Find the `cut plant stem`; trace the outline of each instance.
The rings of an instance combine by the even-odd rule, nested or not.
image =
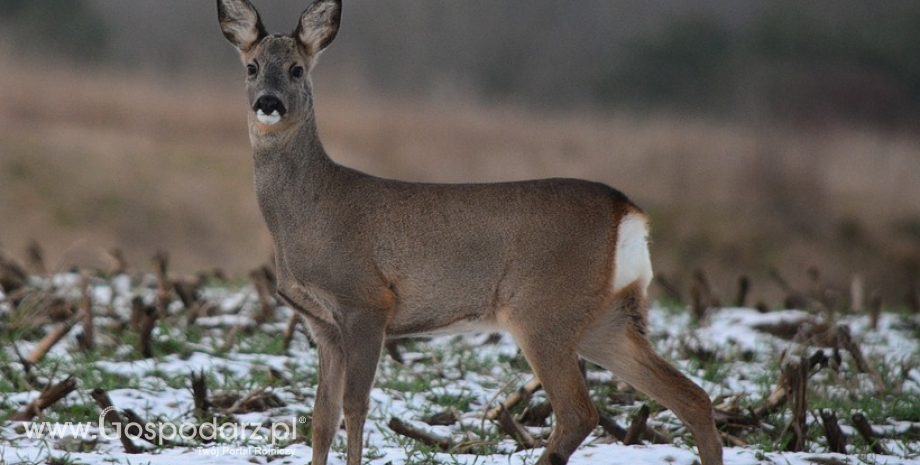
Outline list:
[[[83,291],[83,296],[81,304],[82,312],[82,334],[79,343],[82,350],[89,351],[93,350],[95,343],[94,339],[93,316],[92,309],[93,305],[92,296],[92,292],[87,273],[83,272],[81,278],[81,287]]]
[[[207,380],[203,370],[199,373],[191,372],[191,384],[195,409],[194,412],[195,417],[201,420],[205,419],[207,413],[211,406],[211,403],[208,398]]]
[[[389,428],[398,434],[418,441],[427,446],[437,448],[443,451],[448,451],[451,447],[451,439],[439,436],[415,427],[393,416],[388,423]]]
[[[641,444],[641,438],[646,429],[646,423],[650,414],[650,410],[647,404],[643,404],[634,417],[629,427],[623,440],[624,445]]]
[[[110,424],[119,424],[120,426],[116,429],[118,433],[120,442],[121,442],[127,454],[135,454],[143,451],[136,446],[126,434],[126,423],[122,420],[121,416],[113,406],[111,401],[106,391],[101,389],[94,389],[91,393],[91,395],[104,414],[104,419]]]
[[[836,328],[837,340],[838,344],[852,355],[855,363],[860,372],[866,373],[870,375],[876,385],[877,390],[880,394],[888,389],[878,371],[865,359],[860,346],[853,340],[849,326],[839,324]]]
[[[83,318],[81,311],[78,314],[62,322],[44,337],[25,361],[30,364],[33,365],[39,362],[55,344],[56,344],[69,332],[76,322]]]
[[[8,419],[11,421],[28,421],[41,414],[43,410],[49,407],[65,397],[76,389],[76,379],[72,375],[59,383],[49,386],[42,390],[38,398],[29,403],[26,407],[14,414]]]
[[[874,453],[884,455],[888,455],[890,454],[873,431],[871,425],[862,413],[854,413],[851,418],[853,422],[853,426],[862,437],[873,452]]]
[[[846,436],[842,431],[838,423],[837,417],[832,410],[821,410],[820,415],[827,440],[829,451],[834,453],[847,454],[846,448],[847,444]]]
[[[499,428],[517,442],[521,450],[532,449],[537,446],[537,441],[527,432],[525,428],[516,421],[504,405],[499,404],[499,413],[496,420]]]
[[[792,431],[792,436],[785,446],[785,450],[796,452],[805,450],[807,435],[807,384],[809,376],[809,367],[808,363],[799,362],[788,365],[784,371],[792,401],[792,417],[789,424],[786,429]]]
[[[496,419],[501,412],[501,409],[504,408],[509,410],[520,403],[530,399],[535,392],[541,388],[542,384],[538,378],[533,378],[520,388],[509,396],[497,406],[488,411],[485,418],[492,420]]]
[[[297,313],[293,313],[290,318],[283,334],[282,352],[286,353],[289,351],[291,343],[296,332],[300,317]]]
[[[256,324],[259,325],[271,321],[274,317],[274,313],[275,307],[272,301],[271,296],[274,286],[272,282],[271,271],[265,266],[252,270],[249,274],[249,278],[257,292],[257,296],[260,304],[260,310],[255,319]]]
[[[156,309],[159,314],[159,317],[164,318],[167,316],[167,312],[169,301],[169,291],[172,287],[168,277],[167,271],[169,260],[169,253],[163,250],[158,250],[153,258],[153,261],[157,279],[156,305]]]
[[[152,331],[156,324],[159,313],[156,308],[143,306],[143,313],[140,317],[140,325],[138,329],[139,335],[138,341],[139,349],[144,358],[153,358],[152,341]]]

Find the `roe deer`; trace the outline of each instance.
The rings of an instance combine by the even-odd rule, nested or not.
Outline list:
[[[292,35],[267,34],[256,10],[248,0],[217,0],[218,14],[223,35],[239,49],[247,74],[249,136],[254,152],[254,173],[258,202],[274,243],[279,297],[305,317],[318,349],[320,375],[313,415],[313,465],[324,465],[344,408],[348,465],[359,465],[370,392],[385,338],[473,329],[500,329],[510,332],[543,385],[556,414],[556,425],[538,465],[562,465],[599,422],[577,362],[579,356],[599,364],[673,411],[689,427],[704,465],[722,464],[722,447],[707,394],[655,353],[646,335],[646,289],[652,277],[645,214],[622,194],[606,185],[581,180],[553,179],[491,184],[420,184],[377,178],[334,163],[321,145],[316,125],[310,71],[322,51],[334,40],[340,24],[340,0],[316,0],[304,11]]]

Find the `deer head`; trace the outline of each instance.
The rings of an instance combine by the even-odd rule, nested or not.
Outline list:
[[[339,27],[342,3],[338,0],[316,0],[303,12],[295,29],[290,35],[268,34],[257,11],[248,0],[218,0],[218,17],[223,34],[239,51],[247,72],[246,93],[251,111],[249,116],[250,126],[262,132],[270,132],[289,127],[312,117],[313,100],[310,72],[320,54],[334,39]]]

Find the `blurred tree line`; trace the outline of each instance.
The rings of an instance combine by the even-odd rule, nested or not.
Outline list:
[[[920,3],[913,0],[841,0],[831,3],[820,0],[709,0],[692,4],[676,0],[583,0],[575,3],[544,0],[478,0],[461,3],[453,0],[345,0],[343,27],[336,44],[336,59],[324,64],[317,72],[345,76],[377,91],[509,100],[539,107],[589,107],[602,110],[628,108],[641,111],[675,110],[731,117],[767,117],[804,122],[843,120],[894,126],[920,123]],[[111,60],[123,65],[171,70],[225,71],[238,66],[216,27],[212,2],[177,0],[0,0],[0,38],[16,48],[76,59]],[[290,31],[306,0],[255,1],[271,31]]]
[[[84,0],[0,0],[0,39],[8,43],[8,47],[29,52],[49,52],[59,56],[71,56],[80,59],[98,60],[106,57],[110,35],[105,18],[90,4]]]
[[[636,106],[669,106],[734,114],[744,112],[807,123],[835,119],[891,125],[920,122],[920,11],[880,11],[874,15],[848,17],[841,21],[832,21],[813,13],[781,7],[765,12],[742,29],[734,29],[710,17],[677,19],[665,24],[657,33],[635,38],[623,56],[611,59],[607,74],[597,81],[594,91],[599,99],[614,105],[624,103]]]

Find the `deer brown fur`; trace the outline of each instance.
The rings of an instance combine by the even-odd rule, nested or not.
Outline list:
[[[249,136],[254,152],[257,199],[274,243],[280,298],[305,316],[318,347],[320,371],[313,421],[313,465],[324,465],[343,411],[346,424],[348,465],[359,465],[370,391],[385,338],[474,329],[502,329],[512,334],[544,387],[556,413],[556,427],[538,464],[563,464],[597,424],[598,417],[577,364],[579,355],[602,365],[670,409],[686,424],[697,443],[703,465],[722,464],[721,441],[713,423],[710,400],[705,392],[658,356],[646,338],[646,289],[652,277],[647,245],[647,216],[626,197],[609,186],[580,180],[553,179],[493,184],[422,184],[380,179],[334,163],[323,148],[317,130],[309,72],[321,51],[336,37],[342,8],[339,0],[316,0],[305,10],[292,35],[268,35],[254,7],[246,0],[217,0],[222,33],[239,49],[247,74]]]

